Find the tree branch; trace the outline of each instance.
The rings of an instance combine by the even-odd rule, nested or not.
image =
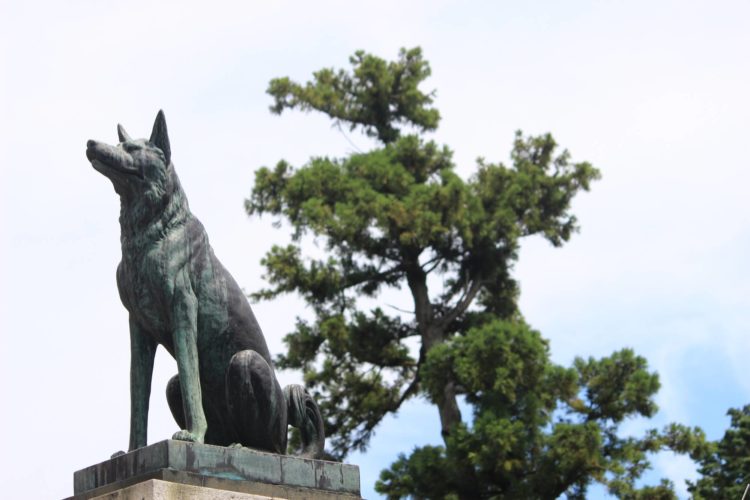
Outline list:
[[[384,409],[380,417],[380,418],[372,420],[364,425],[363,429],[359,432],[359,436],[353,440],[348,448],[351,449],[362,449],[368,442],[371,434],[376,426],[381,423],[386,414],[389,413],[396,412],[400,407],[417,389],[419,381],[419,372],[417,371],[414,378],[403,394],[399,397],[398,401]]]
[[[402,265],[398,265],[390,269],[373,274],[366,272],[353,273],[348,278],[346,283],[342,287],[342,291],[362,284],[366,282],[378,280],[379,281],[397,272],[402,270]],[[351,278],[352,275],[357,277],[355,278]],[[355,276],[359,274],[360,276]]]
[[[439,322],[440,328],[445,328],[462,314],[470,305],[484,284],[484,280],[476,279],[470,285],[454,307],[443,315]]]
[[[415,314],[415,311],[411,311],[399,308],[395,306],[390,304],[386,304],[387,306],[392,308],[400,312],[402,312],[408,314]]]
[[[423,264],[421,266],[425,273],[425,274],[429,275],[440,263],[443,257],[437,256],[429,260]],[[425,270],[426,266],[430,265],[431,263],[432,265],[429,269]]]
[[[418,367],[422,360],[420,358],[420,362],[418,362],[417,369],[414,378],[397,402],[389,411],[397,411],[400,407],[416,390],[420,381],[420,379]]]

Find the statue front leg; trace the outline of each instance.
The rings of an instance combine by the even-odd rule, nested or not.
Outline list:
[[[155,353],[157,344],[150,335],[142,330],[131,316],[130,321],[131,362],[130,375],[131,413],[130,419],[129,452],[147,445],[148,410]]]
[[[173,439],[203,443],[207,428],[207,423],[203,407],[199,368],[199,361],[197,343],[197,298],[193,292],[186,271],[180,271],[176,279],[172,307],[172,315],[174,354],[177,362],[186,428],[174,434]]]

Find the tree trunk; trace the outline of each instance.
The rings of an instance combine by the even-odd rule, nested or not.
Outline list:
[[[445,341],[445,333],[444,328],[438,327],[430,300],[426,283],[426,274],[419,265],[416,263],[407,269],[407,280],[414,300],[416,321],[422,342],[420,361],[424,360],[431,349],[435,346]],[[441,434],[444,441],[450,433],[462,420],[461,414],[457,403],[456,390],[453,382],[449,381],[444,387],[441,400],[436,402],[439,412],[441,423]]]
[[[441,422],[441,434],[444,440],[444,442],[452,430],[463,420],[457,402],[455,387],[453,382],[448,382],[445,386],[443,392],[443,400],[438,406]]]

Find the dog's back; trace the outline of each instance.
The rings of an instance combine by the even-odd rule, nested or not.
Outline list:
[[[202,225],[194,216],[185,231],[186,243],[190,248],[189,265],[190,269],[191,285],[198,299],[198,336],[199,350],[214,350],[216,345],[222,346],[222,359],[229,360],[234,353],[247,349],[251,349],[260,354],[272,366],[272,360],[263,333],[245,296],[238,284],[214,254]]]

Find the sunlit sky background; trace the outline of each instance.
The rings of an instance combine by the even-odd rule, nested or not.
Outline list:
[[[637,434],[672,421],[701,426],[713,440],[720,437],[728,424],[726,409],[750,403],[750,380],[746,369],[750,348],[750,219],[748,215],[748,134],[750,130],[749,3],[724,1],[534,2],[101,2],[0,1],[0,424],[0,490],[6,498],[62,498],[72,494],[72,473],[128,446],[128,316],[117,297],[114,274],[119,258],[119,203],[109,182],[91,168],[84,155],[87,138],[116,142],[116,123],[123,123],[133,137],[148,137],[157,109],[166,110],[175,164],[194,211],[207,228],[217,255],[247,292],[263,286],[260,258],[272,244],[286,242],[289,231],[272,227],[272,219],[247,218],[243,208],[256,168],[285,159],[298,166],[314,155],[340,156],[375,145],[359,133],[343,134],[321,115],[286,113],[280,117],[268,113],[267,81],[281,75],[304,81],[318,68],[347,66],[349,55],[360,48],[392,60],[400,47],[421,46],[434,71],[423,89],[437,89],[435,104],[442,114],[440,129],[428,136],[453,148],[460,175],[471,176],[478,156],[506,162],[516,128],[534,134],[550,131],[576,160],[588,160],[601,169],[604,178],[574,202],[582,230],[561,250],[533,237],[524,243],[514,274],[522,285],[521,308],[528,321],[550,339],[553,360],[568,365],[576,355],[601,356],[632,346],[661,375],[660,412],[652,421],[629,421],[623,431]],[[373,484],[380,470],[417,444],[440,444],[437,410],[416,400],[380,426],[368,452],[348,458],[361,467],[363,497],[375,499]],[[253,306],[274,354],[297,316],[310,314],[296,297]],[[149,443],[167,439],[176,429],[163,396],[165,383],[177,370],[173,359],[159,351],[152,395]],[[690,460],[663,454],[655,458],[651,482],[670,477],[685,496],[684,479],[695,476]],[[300,381],[299,373],[284,373],[283,383]],[[590,498],[606,498],[601,489],[593,489]]]

